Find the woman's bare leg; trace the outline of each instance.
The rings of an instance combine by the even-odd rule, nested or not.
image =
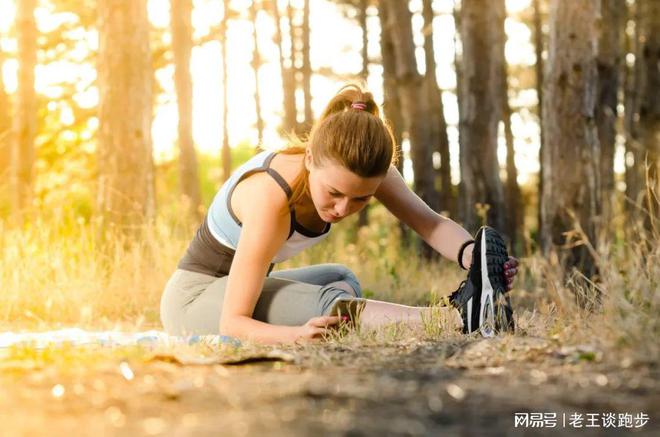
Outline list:
[[[422,317],[429,321],[432,309],[438,311],[441,318],[440,323],[445,323],[448,327],[456,329],[462,328],[462,323],[459,311],[452,307],[438,307],[434,308],[426,307],[416,307],[375,300],[365,299],[366,303],[360,314],[359,321],[361,325],[367,328],[375,328],[389,323],[402,322],[408,323],[419,326],[423,325]]]

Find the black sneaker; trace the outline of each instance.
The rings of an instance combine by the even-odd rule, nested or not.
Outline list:
[[[493,337],[497,332],[508,331],[514,331],[513,311],[511,306],[509,297],[506,293],[506,285],[503,270],[503,264],[509,259],[505,243],[497,231],[487,226],[483,226],[476,234],[471,264],[467,278],[450,297],[450,303],[460,311],[462,317],[464,333],[470,333],[479,330],[483,337]]]

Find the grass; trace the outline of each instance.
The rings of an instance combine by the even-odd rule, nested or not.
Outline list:
[[[38,219],[19,229],[0,222],[0,260],[3,266],[0,275],[3,291],[0,297],[0,324],[30,328],[62,326],[111,326],[116,323],[127,324],[135,328],[159,325],[158,307],[161,292],[195,231],[195,227],[161,217],[146,233],[147,239],[130,244],[108,230],[100,234],[93,223],[79,222],[66,215],[47,219]],[[462,273],[447,262],[440,266],[426,264],[410,250],[399,251],[397,234],[387,231],[391,221],[382,225],[374,224],[360,231],[359,237],[352,231],[353,223],[344,223],[324,243],[277,267],[287,268],[323,262],[340,262],[353,268],[363,284],[366,296],[418,305],[428,303],[430,293],[448,293],[443,288],[447,277],[458,284]],[[374,214],[374,222],[384,221],[382,209]],[[365,265],[364,259],[374,260]]]
[[[18,229],[0,221],[0,284],[0,329],[5,330],[29,329],[38,330],[74,326],[95,330],[117,328],[132,330],[159,328],[159,301],[161,292],[196,228],[177,220],[176,216],[159,217],[155,224],[147,229],[143,240],[130,244],[110,231],[100,232],[94,224],[56,211],[49,219],[37,219]],[[517,312],[518,335],[553,338],[567,344],[590,343],[609,351],[625,353],[640,360],[656,362],[658,357],[659,314],[660,236],[637,229],[632,240],[609,243],[605,240],[593,252],[601,271],[600,282],[592,284],[577,272],[564,272],[556,258],[535,254],[523,259],[512,298]],[[429,263],[421,259],[413,248],[400,248],[397,224],[381,206],[371,210],[371,225],[356,232],[353,219],[339,224],[326,242],[277,267],[285,268],[325,262],[337,262],[349,266],[360,278],[366,297],[412,305],[433,305],[456,288],[465,273],[448,261]],[[424,339],[457,340],[461,335],[443,328],[437,315],[432,315],[420,331],[401,324],[394,324],[376,331],[339,331],[329,339],[337,344],[370,344],[399,341],[411,336]],[[575,304],[577,294],[585,297],[591,308],[585,309]]]

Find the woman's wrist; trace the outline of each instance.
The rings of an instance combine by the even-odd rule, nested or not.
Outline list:
[[[221,323],[220,334],[230,336],[242,340],[254,341],[258,343],[267,344],[279,344],[296,343],[298,339],[303,337],[302,326],[275,325],[268,323],[255,320],[250,317],[240,316],[232,318],[234,320],[224,320],[225,323]]]
[[[468,240],[462,244],[459,250],[457,258],[458,263],[461,268],[465,270],[468,270],[472,260],[472,251],[474,247],[474,240]]]
[[[299,344],[299,339],[303,338],[302,337],[302,326],[292,326],[290,327],[289,338],[289,343]]]

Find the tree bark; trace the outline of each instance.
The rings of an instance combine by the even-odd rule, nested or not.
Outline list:
[[[368,40],[367,17],[368,0],[359,0],[358,13],[358,18],[362,36],[362,45],[361,49],[362,61],[362,66],[360,74],[360,78],[366,85],[368,78],[368,69],[369,65],[368,52]],[[368,214],[370,205],[368,203],[359,213],[357,226],[360,228],[368,225],[369,221]]]
[[[368,4],[368,0],[359,0],[358,18],[361,31],[362,41],[361,51],[362,65],[360,76],[361,80],[365,83],[367,82],[369,71],[368,42],[367,14]]]
[[[626,34],[626,50],[634,55],[634,63],[630,66],[626,64],[624,107],[625,156],[625,179],[626,189],[625,194],[628,201],[636,204],[640,202],[638,196],[641,192],[642,181],[641,160],[641,148],[639,128],[639,114],[642,91],[642,75],[643,63],[641,62],[643,45],[642,38],[645,17],[642,10],[644,2],[640,1],[628,6],[628,15],[635,23],[635,29],[632,35]],[[633,223],[638,214],[637,207],[625,208],[629,223]],[[633,231],[630,236],[636,232]]]
[[[475,207],[477,203],[486,204],[486,215],[488,224],[506,234],[504,194],[503,184],[499,176],[499,166],[497,156],[498,125],[502,117],[502,75],[505,9],[503,0],[466,0],[462,2],[461,15],[461,35],[463,46],[462,68],[461,121],[463,128],[461,132],[461,182],[464,186],[464,194],[462,214],[465,227],[474,231],[480,225]]]
[[[295,132],[296,116],[295,93],[295,83],[293,80],[293,62],[291,57],[289,60],[289,66],[287,67],[283,49],[283,37],[281,25],[281,17],[277,3],[279,2],[273,0],[271,5],[275,21],[275,42],[277,46],[282,84],[283,98],[283,105],[284,111],[281,129],[287,133]]]
[[[259,81],[259,73],[262,63],[258,41],[257,24],[257,17],[258,13],[256,0],[251,2],[250,11],[251,19],[253,27],[252,29],[253,37],[253,52],[252,67],[254,71],[255,85],[255,107],[257,120],[256,124],[258,135],[258,144],[261,145],[263,141],[263,137],[264,125],[261,108],[260,88]]]
[[[304,124],[301,129],[303,133],[308,133],[313,123],[313,119],[311,85],[312,70],[310,56],[310,25],[309,21],[310,11],[310,0],[304,0],[303,19],[301,32],[302,42],[302,65],[301,69],[302,79],[302,85],[304,100]]]
[[[201,202],[197,157],[195,152],[192,129],[192,82],[190,70],[190,63],[192,47],[192,26],[191,21],[192,7],[192,0],[172,0],[171,13],[172,39],[172,46],[174,55],[175,75],[175,84],[177,99],[177,105],[179,117],[178,124],[178,138],[180,152],[179,161],[179,168],[181,191],[189,208],[192,219],[199,219]]]
[[[537,113],[539,129],[539,167],[537,197],[538,201],[537,210],[537,231],[535,240],[538,246],[541,247],[542,223],[542,219],[541,215],[543,200],[543,161],[542,159],[545,140],[544,139],[543,109],[544,65],[543,53],[544,49],[544,36],[542,28],[542,14],[540,0],[533,0],[533,5],[534,13],[533,17],[534,27],[534,42],[536,58],[535,69],[537,98],[538,102],[537,109]]]
[[[228,128],[228,78],[227,45],[227,30],[229,18],[229,9],[227,2],[223,2],[223,19],[221,25],[221,45],[222,67],[223,99],[223,136],[221,150],[221,156],[223,171],[223,182],[229,179],[231,172],[231,155],[229,143]]]
[[[18,48],[18,86],[16,96],[16,109],[14,121],[14,141],[11,160],[12,210],[15,215],[16,220],[20,221],[26,209],[29,209],[32,204],[35,154],[35,141],[37,129],[37,105],[35,87],[35,70],[37,59],[37,30],[34,15],[36,0],[21,0],[17,2],[16,19],[17,42]]]
[[[403,139],[403,127],[404,123],[396,77],[396,63],[392,31],[384,26],[389,22],[388,11],[384,4],[380,2],[379,7],[379,16],[381,23],[381,39],[380,43],[383,69],[383,81],[384,97],[383,110],[385,117],[391,125],[395,137],[396,145],[396,155],[398,158],[396,162],[396,166],[399,172],[403,174],[403,163],[404,159],[401,146]],[[411,238],[409,228],[399,221],[399,225],[402,246],[409,247]]]
[[[460,11],[459,4],[455,1],[452,13],[455,30],[453,38],[454,50],[454,54],[453,65],[456,79],[455,90],[456,99],[458,104],[459,121],[457,125],[459,149],[459,168],[460,170],[461,152],[462,154],[460,145],[463,144],[465,136],[465,124],[463,123],[461,115],[462,111],[461,107],[463,99],[462,94],[462,59],[460,35],[461,25]],[[457,197],[455,203],[455,216],[459,219],[463,220],[463,214],[465,198],[465,184],[459,182]]]
[[[598,213],[599,185],[598,175],[600,150],[595,120],[595,108],[598,96],[596,63],[598,0],[576,0],[568,2],[561,0],[551,0],[549,54],[545,77],[543,119],[545,126],[545,146],[543,150],[543,226],[542,247],[544,254],[558,250],[567,275],[574,266],[590,279],[597,273],[597,268],[585,245],[578,245],[563,234],[575,230],[575,224],[570,214],[574,213],[591,244],[596,248],[595,227]],[[562,246],[569,244],[574,246],[562,252]]]
[[[431,128],[432,142],[434,149],[440,156],[440,166],[436,172],[438,176],[440,189],[439,208],[452,217],[455,213],[454,204],[453,187],[451,183],[451,176],[449,142],[447,132],[447,125],[444,113],[444,107],[442,99],[442,94],[437,82],[436,73],[435,50],[433,40],[433,22],[434,14],[431,0],[423,0],[424,35],[426,39],[424,43],[426,70],[424,84],[425,89],[424,93],[428,99],[428,104],[432,121]]]
[[[294,17],[294,11],[290,0],[287,3],[287,19],[289,30],[290,53],[289,54],[289,66],[286,70],[286,74],[282,77],[285,114],[285,123],[284,130],[288,133],[298,132],[297,110],[296,95],[295,97],[297,86],[296,73],[297,69],[296,60],[298,50],[296,41]]]
[[[414,188],[417,193],[433,210],[437,210],[437,198],[434,187],[431,148],[431,130],[428,114],[427,100],[423,95],[423,78],[418,74],[415,56],[411,21],[412,16],[407,3],[394,0],[386,0],[379,3],[380,9],[387,8],[386,16],[388,20],[382,24],[383,32],[391,32],[391,39],[394,52],[396,85],[399,91],[399,96],[403,115],[410,144],[414,176]]]
[[[612,206],[615,189],[614,170],[614,160],[616,137],[616,128],[619,81],[622,56],[622,41],[621,37],[624,29],[625,0],[601,0],[601,20],[597,59],[598,75],[598,103],[596,107],[596,119],[599,141],[601,148],[601,198],[603,225],[608,227],[611,220],[613,211]]]
[[[151,137],[152,107],[152,71],[146,1],[100,0],[98,4],[99,20],[99,59],[98,63],[99,87],[99,137],[98,154],[99,172],[98,207],[105,223],[117,226],[121,231],[129,233],[139,232],[140,227],[155,216],[155,192]]]
[[[524,214],[524,208],[521,196],[521,191],[517,181],[518,172],[515,162],[515,156],[514,137],[511,125],[511,119],[512,111],[509,103],[508,92],[508,71],[506,62],[502,63],[503,70],[502,75],[502,109],[505,139],[507,149],[506,168],[507,175],[506,188],[506,200],[508,213],[507,220],[507,233],[510,238],[511,255],[518,256],[522,251],[522,247],[518,247],[519,237],[523,228]]]

